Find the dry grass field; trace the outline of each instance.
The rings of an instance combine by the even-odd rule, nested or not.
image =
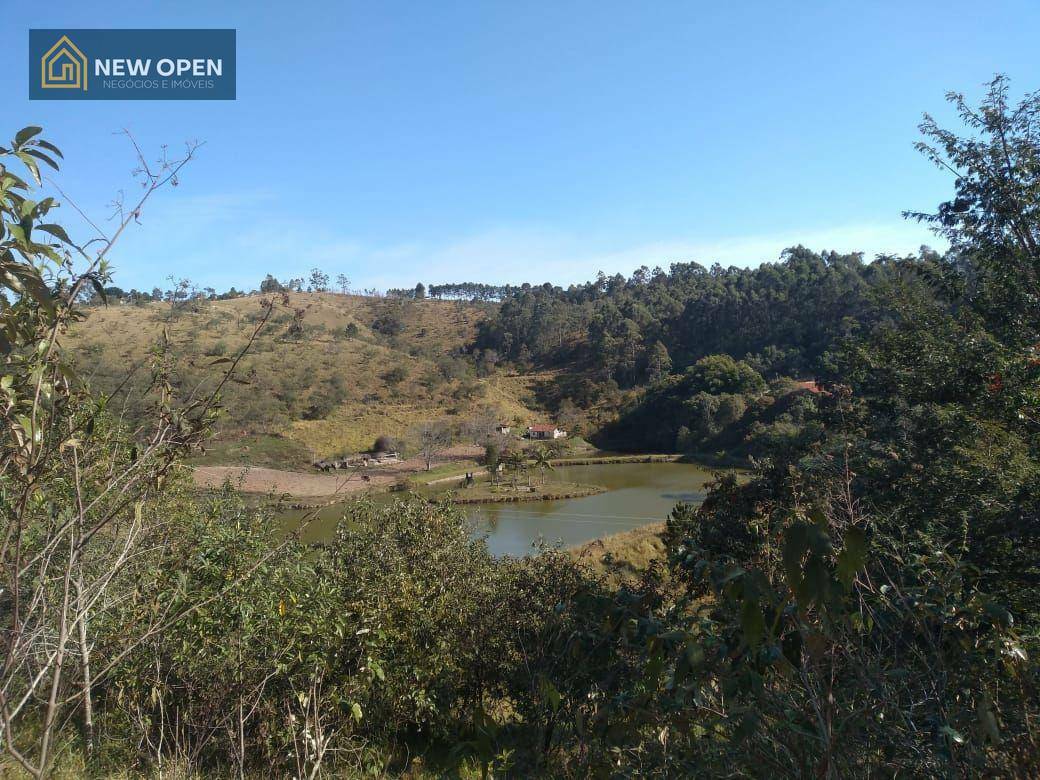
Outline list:
[[[323,293],[290,293],[288,306],[280,306],[240,368],[251,384],[229,386],[224,399],[226,409],[212,445],[197,461],[210,465],[237,464],[300,469],[316,459],[366,450],[381,434],[407,442],[410,431],[423,422],[444,419],[460,422],[488,415],[516,424],[541,420],[544,416],[532,409],[537,376],[519,376],[498,370],[477,371],[472,358],[463,352],[474,336],[477,323],[491,311],[491,304],[430,300],[416,301]],[[213,364],[243,348],[261,312],[258,295],[222,301],[200,301],[174,308],[168,303],[99,305],[68,334],[82,373],[97,390],[112,391],[127,373],[136,369],[129,396],[117,396],[131,418],[144,407],[142,389],[147,386],[149,354],[166,329],[176,360],[176,376],[183,392],[212,381],[221,367]]]
[[[570,549],[572,555],[586,564],[594,571],[605,575],[612,582],[616,584],[637,580],[653,560],[664,564],[667,556],[662,536],[666,526],[663,522],[650,524],[627,531],[599,538]]]

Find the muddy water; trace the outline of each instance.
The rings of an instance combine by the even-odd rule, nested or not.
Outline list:
[[[538,540],[570,546],[651,523],[665,520],[675,504],[681,502],[699,503],[704,498],[705,486],[712,476],[712,472],[700,466],[684,463],[625,463],[558,467],[547,475],[550,480],[597,485],[607,488],[607,492],[583,498],[503,504],[468,505],[465,510],[474,521],[475,533],[485,536],[490,550],[495,555],[525,555],[534,552]],[[305,534],[305,541],[317,541],[330,537],[343,511],[343,505],[333,505],[317,511]],[[297,511],[284,514],[284,522],[290,527],[299,522],[305,512]]]
[[[489,549],[496,555],[523,555],[531,553],[537,539],[570,546],[651,523],[665,520],[676,503],[683,502],[699,503],[704,498],[705,486],[713,473],[697,465],[682,463],[625,463],[557,467],[550,477],[563,481],[604,486],[608,492],[581,498],[512,504],[488,504],[466,507],[481,533],[486,534]]]

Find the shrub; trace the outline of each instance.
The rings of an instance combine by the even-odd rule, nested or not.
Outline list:
[[[382,374],[381,377],[388,386],[395,387],[405,380],[408,376],[408,372],[406,368],[402,366],[395,366]]]
[[[228,349],[227,343],[222,340],[207,347],[204,354],[208,356],[216,357],[223,356],[227,353]]]

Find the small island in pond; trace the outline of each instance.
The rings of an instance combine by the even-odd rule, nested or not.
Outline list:
[[[459,490],[452,494],[451,502],[457,504],[503,503],[578,498],[605,492],[606,488],[601,486],[575,483],[551,481],[541,484],[526,485],[492,484],[488,481],[474,481],[466,488],[464,478]]]

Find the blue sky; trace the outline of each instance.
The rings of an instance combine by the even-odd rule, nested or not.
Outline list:
[[[66,153],[61,187],[100,222],[117,190],[133,192],[131,151],[116,131],[126,126],[149,151],[195,138],[206,143],[177,189],[161,192],[114,254],[118,285],[148,289],[172,273],[216,288],[255,286],[267,271],[285,279],[317,266],[350,276],[358,289],[463,280],[566,283],[681,260],[746,265],[773,260],[786,245],[896,253],[935,241],[925,229],[900,219],[902,209],[929,209],[950,192],[950,181],[912,150],[922,112],[950,117],[942,95],[950,88],[977,96],[995,72],[1007,72],[1018,90],[1040,89],[1040,58],[1035,54],[1040,5],[1034,2],[761,2],[727,3],[673,2],[345,2],[333,0],[90,3],[55,0],[8,5],[0,38],[1,136],[35,123]],[[235,27],[238,31],[238,100],[233,102],[30,102],[27,98],[27,30],[31,27]],[[89,232],[66,207],[63,218],[81,238]]]

